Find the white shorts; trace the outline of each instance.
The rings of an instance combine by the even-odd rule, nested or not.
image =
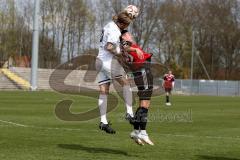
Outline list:
[[[96,68],[98,72],[99,72],[97,76],[98,84],[100,85],[108,83],[115,79],[120,78],[124,76],[126,76],[126,74],[123,68],[115,58],[111,59],[113,60],[105,61],[103,61],[99,59],[96,60]]]

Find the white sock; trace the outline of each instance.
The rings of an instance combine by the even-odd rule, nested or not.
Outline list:
[[[140,131],[135,129],[134,132],[138,134],[139,132]]]
[[[123,97],[124,99],[127,112],[128,113],[133,117],[132,101],[132,90],[130,86],[131,85],[124,85],[123,88]]]
[[[107,117],[106,118],[107,106],[107,95],[105,94],[101,94],[100,93],[98,102],[100,113],[101,122],[105,124],[108,124]]]
[[[147,134],[146,130],[141,130],[140,133],[146,135],[147,135]]]

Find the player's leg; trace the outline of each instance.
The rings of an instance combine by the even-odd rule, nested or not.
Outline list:
[[[98,102],[100,113],[100,122],[99,127],[100,129],[105,131],[107,133],[111,134],[115,134],[116,132],[113,128],[112,129],[108,123],[107,116],[107,98],[108,96],[110,83],[109,82],[104,84],[99,85],[100,91],[100,93]]]
[[[141,107],[139,107],[138,113],[136,113],[139,120],[139,131],[138,138],[139,138],[144,142],[150,145],[154,145],[154,144],[150,139],[148,135],[146,130],[148,113],[149,108],[150,104],[150,100],[142,100],[140,101]]]
[[[109,92],[109,89],[110,83],[107,83],[99,85],[100,92],[99,97],[98,104],[100,112],[100,122],[102,122],[104,124],[108,124],[106,113],[107,113],[107,100]]]
[[[112,77],[122,86],[123,92],[123,98],[125,103],[126,111],[126,116],[125,118],[131,123],[132,123],[133,117],[132,101],[132,90],[130,85],[128,81],[129,80],[125,78],[126,76],[126,74],[123,68],[120,63],[116,60],[113,59],[112,61],[111,76]]]
[[[132,123],[131,121],[134,115],[133,116],[132,101],[132,90],[130,85],[127,79],[126,79],[122,77],[120,78],[118,78],[116,79],[123,88],[123,96],[125,104],[127,114],[126,115],[126,119],[130,121],[130,123]]]
[[[141,138],[138,137],[140,133],[141,129],[140,131],[140,124],[141,116],[139,115],[141,107],[138,107],[135,113],[133,126],[134,130],[130,133],[130,137],[138,144],[140,145],[144,145],[144,143],[141,139]]]
[[[170,88],[166,88],[165,90],[166,94],[166,104],[167,106],[171,106],[170,100],[170,96],[171,90]]]
[[[96,67],[101,68],[98,70],[100,70],[97,77],[100,91],[98,103],[99,108],[100,112],[100,121],[99,128],[107,133],[114,134],[115,132],[115,130],[111,128],[109,124],[108,125],[107,114],[107,106],[109,90],[111,80],[105,66],[107,65],[103,63],[102,63],[100,67],[98,66],[99,62],[96,62]]]
[[[139,72],[135,72],[134,75],[135,84],[137,85],[138,89],[138,94],[140,102],[139,106],[140,105],[135,114],[135,120],[134,129],[135,133],[137,133],[137,128],[139,133],[137,136],[141,140],[148,144],[153,145],[154,145],[152,141],[150,139],[146,131],[147,121],[148,114],[148,110],[150,105],[150,101],[152,93],[153,87],[153,76],[152,76],[150,68],[146,67],[143,71]]]

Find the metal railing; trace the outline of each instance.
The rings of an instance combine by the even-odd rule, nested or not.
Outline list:
[[[174,89],[175,93],[189,94],[200,95],[205,95],[224,96],[240,96],[240,81],[235,81],[217,80],[190,80],[176,79],[175,82],[175,87]]]

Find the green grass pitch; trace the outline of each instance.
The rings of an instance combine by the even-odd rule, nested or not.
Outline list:
[[[113,111],[108,116],[117,132],[115,135],[109,135],[99,130],[98,127],[99,120],[95,119],[85,122],[68,122],[60,120],[55,116],[54,112],[55,104],[63,99],[73,99],[74,103],[71,109],[72,112],[76,113],[88,110],[96,107],[97,99],[78,96],[65,95],[53,92],[6,92],[0,92],[0,160],[88,160],[92,159],[117,160],[127,159],[144,160],[148,159],[165,160],[240,160],[240,97],[234,97],[194,96],[173,96],[172,101],[173,105],[170,107],[164,107],[164,97],[162,96],[153,98],[149,117],[150,121],[147,127],[149,135],[156,146],[139,146],[132,141],[128,136],[131,131],[131,127],[124,119],[125,108],[121,100],[117,108]]]

